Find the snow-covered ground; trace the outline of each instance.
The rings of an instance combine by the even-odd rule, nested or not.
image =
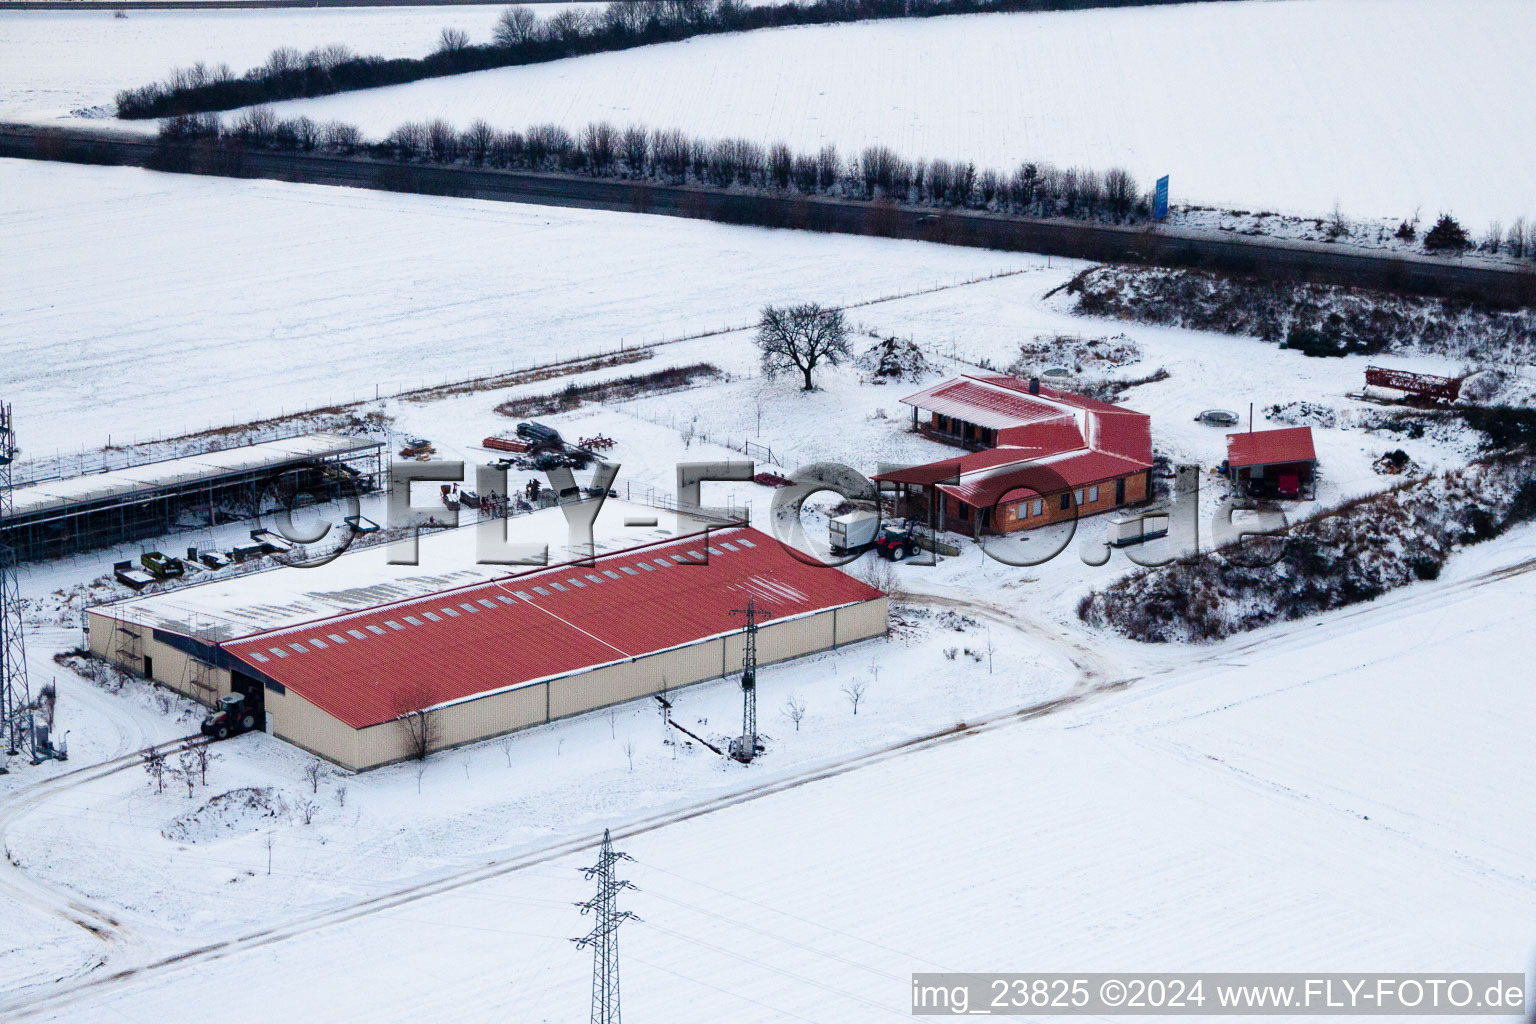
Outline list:
[[[0,360],[4,360],[3,391],[16,408],[22,446],[34,454],[195,430],[542,362],[752,322],[765,302],[861,300],[1040,262],[1036,257],[913,243],[735,227],[664,218],[210,178],[0,160],[0,216],[6,223],[8,251],[28,258],[9,261],[0,290]]]
[[[111,10],[51,10],[25,11],[0,9],[0,120],[50,122],[84,110],[89,117],[110,117],[116,92],[164,79],[172,69],[201,61],[211,66],[226,62],[237,75],[263,63],[274,48],[288,45],[303,51],[338,42],[359,53],[393,57],[419,57],[431,52],[443,27],[460,28],[477,41],[488,41],[501,8],[493,5],[406,7],[321,7],[314,9],[134,10],[131,3],[123,4],[126,17],[117,18]]]
[[[1528,42],[1536,33],[1536,6],[1520,0],[1290,0],[1049,13],[1016,13],[787,29],[718,37],[282,104],[278,112],[353,122],[380,138],[403,121],[443,117],[464,126],[477,117],[509,129],[553,120],[575,130],[593,120],[682,128],[697,135],[786,142],[805,151],[833,142],[847,155],[879,143],[911,158],[963,159],[1007,171],[1028,158],[1097,169],[1127,166],[1144,186],[1170,173],[1174,201],[1323,215],[1338,202],[1347,217],[1408,217],[1452,211],[1479,233],[1489,220],[1536,215],[1528,176],[1517,172],[1536,156],[1536,137],[1518,127],[1536,121],[1536,93],[1528,83]]]
[[[1446,576],[1330,618],[1300,622],[1191,652],[1092,637],[1100,670],[1130,682],[1089,694],[1082,672],[1041,637],[985,622],[1007,646],[992,674],[982,662],[939,660],[942,634],[870,645],[766,673],[760,685],[767,708],[798,692],[813,708],[800,730],[773,719],[773,754],[748,770],[663,746],[653,708],[587,717],[434,760],[419,783],[409,765],[346,780],[325,773],[311,795],[299,753],[257,736],[224,745],[211,788],[196,797],[152,793],[138,769],[75,787],[8,822],[6,844],[33,876],[116,906],[120,931],[106,948],[79,932],[77,963],[34,1019],[85,1021],[173,1019],[185,1005],[218,1002],[223,1020],[407,1021],[565,1021],[585,1007],[591,959],[565,941],[590,925],[570,906],[590,888],[575,869],[593,860],[586,836],[611,825],[634,860],[622,873],[640,886],[621,901],[643,919],[623,928],[625,1007],[635,1019],[852,1022],[904,1016],[912,970],[1332,970],[1523,970],[1536,940],[1536,881],[1529,868],[1535,705],[1519,682],[1519,650],[1506,641],[1536,609],[1536,531],[1528,528],[1457,557]],[[1084,698],[1043,717],[969,718],[975,728],[744,801],[728,795],[814,769],[820,758],[887,745],[922,724],[948,725],[989,704],[1023,706],[1055,692]],[[187,817],[213,793],[238,785],[272,788],[284,810]],[[684,692],[681,715],[727,719],[739,709],[733,686],[716,683]],[[214,948],[117,977],[87,969],[107,949],[115,963],[207,945]],[[838,682],[884,666],[857,718],[837,696]],[[309,826],[292,810],[307,799],[319,805]],[[394,888],[398,897],[350,909],[370,895]],[[681,808],[717,798],[710,813],[690,815]],[[622,750],[636,739],[634,769]]]

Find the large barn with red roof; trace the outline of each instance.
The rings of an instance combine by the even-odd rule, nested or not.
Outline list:
[[[796,556],[775,539],[739,523],[686,533],[692,522],[665,540],[608,550],[591,559],[529,570],[400,577],[382,586],[364,568],[333,568],[364,553],[345,555],[323,570],[281,570],[211,586],[200,601],[197,586],[91,610],[88,620],[91,651],[209,704],[225,693],[241,692],[273,734],[349,769],[365,769],[411,756],[411,736],[400,720],[424,709],[432,716],[433,748],[450,747],[737,672],[743,655],[743,617],[731,613],[751,602],[769,617],[758,633],[759,660],[763,665],[878,636],[886,631],[886,599],[881,592],[839,571]],[[476,577],[455,587],[440,584],[452,575]],[[543,514],[564,529],[558,509]]]
[[[966,375],[941,382],[900,400],[911,407],[913,427],[936,440],[968,449],[967,453],[925,465],[882,473],[874,478],[899,490],[904,504],[916,512],[936,497],[945,528],[970,533],[1009,533],[1145,502],[1152,496],[1150,475],[1153,462],[1149,416],[1118,406],[1004,374]]]

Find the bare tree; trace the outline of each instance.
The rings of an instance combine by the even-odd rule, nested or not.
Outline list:
[[[154,782],[157,793],[163,793],[166,775],[168,767],[165,755],[156,748],[152,747],[142,755],[146,772]]]
[[[461,140],[462,146],[472,162],[477,166],[484,163],[491,148],[496,132],[484,119],[474,121],[464,133]]]
[[[425,686],[419,683],[399,692],[395,698],[396,718],[408,756],[423,762],[440,740],[440,729],[436,713],[430,706],[431,698]]]
[[[985,633],[986,639],[984,649],[987,656],[989,674],[993,674],[993,662],[997,647],[992,635],[989,627]]]
[[[312,794],[317,794],[322,772],[322,763],[317,759],[313,759],[304,767],[304,775],[311,787]]]
[[[1504,231],[1500,221],[1494,220],[1490,224],[1480,248],[1487,252],[1497,254],[1504,239]]]
[[[617,710],[610,708],[606,715],[606,719],[610,727],[610,734],[611,738],[616,738],[616,730]]]
[[[272,853],[275,843],[275,838],[272,832],[268,831],[263,840],[263,845],[267,854],[267,866],[266,873],[270,877],[272,866]]]
[[[345,783],[337,785],[336,796],[338,806],[344,808],[346,803],[348,788]]]
[[[1507,253],[1516,258],[1523,258],[1526,254],[1528,244],[1526,222],[1525,217],[1516,219],[1512,224],[1506,237],[1505,246]]]
[[[189,751],[183,749],[178,758],[178,767],[172,770],[173,777],[187,785],[189,800],[194,794],[197,775],[195,765],[195,760]]]
[[[850,702],[854,716],[858,714],[858,707],[868,688],[868,682],[862,678],[856,677],[843,686],[841,690]]]
[[[514,5],[506,8],[497,19],[494,30],[494,42],[498,47],[511,48],[538,38],[538,16],[528,7]]]
[[[422,784],[424,775],[427,768],[427,762],[424,760],[418,762],[415,771],[415,775],[417,783],[418,795],[422,792]]]
[[[512,742],[511,737],[503,737],[500,741],[499,745],[503,751],[508,769],[512,767]]]
[[[803,375],[803,390],[814,390],[813,372],[822,362],[836,367],[852,356],[843,310],[823,307],[815,302],[780,308],[770,305],[762,310],[756,342],[760,350],[762,370],[769,378],[792,369]]]
[[[437,48],[438,52],[454,53],[468,49],[470,42],[468,34],[465,30],[451,27],[444,27],[440,34]]]
[[[194,760],[198,773],[200,784],[207,786],[207,772],[210,765],[218,756],[207,742],[198,743],[190,740],[185,744],[185,749],[189,750]]]
[[[304,798],[298,805],[298,809],[300,813],[303,824],[308,825],[312,823],[314,816],[319,811],[319,806],[317,802],[308,798]]]
[[[586,33],[590,24],[590,18],[585,11],[563,9],[548,20],[546,30],[549,37],[560,41],[569,43]]]
[[[794,695],[790,695],[786,700],[783,714],[791,720],[798,732],[807,710],[804,701]]]
[[[622,749],[627,759],[629,771],[633,772],[633,760],[636,748],[633,739],[627,738],[622,747]]]

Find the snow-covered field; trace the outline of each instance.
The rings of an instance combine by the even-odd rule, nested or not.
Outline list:
[[[90,116],[109,116],[116,92],[163,79],[175,67],[226,62],[237,75],[263,63],[274,48],[290,45],[302,51],[339,42],[362,54],[398,57],[424,56],[434,48],[443,27],[463,28],[475,41],[488,41],[501,8],[494,5],[297,9],[135,10],[126,2],[126,17],[116,18],[111,10],[0,10],[0,120],[48,122],[67,117],[74,111],[102,108]]]
[[[734,227],[671,219],[262,182],[222,180],[8,160],[0,162],[0,213],[11,258],[0,287],[0,388],[15,405],[23,446],[36,456],[157,434],[220,425],[546,361],[752,322],[765,302],[861,300],[1041,262],[1037,257],[903,242]]]
[[[1147,187],[1157,175],[1171,174],[1173,200],[1321,215],[1338,202],[1347,216],[1398,217],[1452,211],[1479,232],[1490,219],[1536,215],[1528,168],[1536,156],[1536,136],[1520,127],[1536,121],[1536,91],[1529,87],[1529,41],[1536,36],[1536,6],[1521,0],[1289,0],[1053,13],[1003,14],[790,29],[717,37],[277,105],[283,113],[350,121],[379,137],[406,120],[443,117],[464,126],[477,117],[510,129],[553,120],[574,129],[596,119],[685,129],[698,135],[787,142],[803,150],[834,142],[846,154],[879,143],[912,158],[957,158],[1007,170],[1027,158],[1095,168],[1126,166]]]
[[[408,766],[347,780],[323,776],[314,823],[233,812],[190,826],[173,823],[203,801],[150,793],[137,769],[78,787],[9,822],[7,844],[40,879],[69,875],[92,903],[110,893],[122,927],[113,956],[186,950],[236,934],[252,938],[118,977],[80,973],[36,1020],[173,1020],[185,1006],[219,1003],[221,1020],[565,1021],[585,1008],[591,959],[566,942],[590,924],[571,907],[589,888],[575,869],[593,858],[557,841],[614,825],[638,889],[621,900],[643,919],[623,929],[624,1007],[636,1020],[847,1023],[906,1016],[909,972],[931,970],[1524,970],[1536,939],[1536,883],[1529,866],[1535,705],[1519,682],[1519,650],[1505,641],[1536,611],[1536,575],[1489,572],[1536,557],[1536,531],[1528,528],[1457,557],[1446,576],[1335,617],[1305,621],[1191,652],[1096,638],[1097,671],[1131,682],[1028,721],[1010,718],[791,788],[681,819],[658,810],[786,777],[832,752],[900,737],[890,721],[949,723],[987,701],[1027,705],[1041,692],[1087,692],[1048,641],[987,623],[1012,646],[995,675],[976,663],[931,663],[938,640],[874,645],[767,673],[760,685],[770,706],[789,691],[809,696],[814,711],[797,733],[775,720],[775,756],[745,770],[665,749],[650,708],[578,720],[435,760],[421,784]],[[217,786],[268,785],[293,804],[309,797],[298,753],[256,736],[224,746]],[[443,886],[356,912],[345,910],[402,868]],[[835,682],[884,661],[876,695],[855,719],[837,700]],[[729,684],[685,691],[686,715],[729,715],[737,708]],[[633,771],[620,749],[626,737],[640,738]],[[88,967],[92,940],[79,933],[80,967]],[[290,921],[268,933],[250,920]],[[275,835],[269,875],[263,836]]]

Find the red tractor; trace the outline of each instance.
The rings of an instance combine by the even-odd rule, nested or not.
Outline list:
[[[220,740],[254,729],[256,725],[255,716],[245,705],[245,695],[237,693],[233,693],[220,698],[217,709],[206,716],[201,726],[201,734]]]
[[[908,525],[883,525],[873,541],[872,546],[879,556],[892,561],[901,561],[913,557],[919,549],[919,544],[914,532]]]

